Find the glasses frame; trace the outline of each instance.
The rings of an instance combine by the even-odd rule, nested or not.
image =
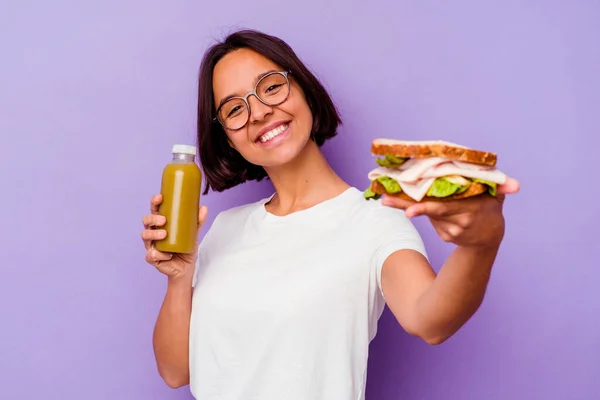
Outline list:
[[[292,72],[288,70],[286,71],[273,71],[266,74],[259,79],[256,84],[253,90],[240,97],[233,97],[228,99],[227,101],[238,99],[242,100],[245,104],[248,111],[247,120],[241,127],[234,129],[227,128],[225,124],[219,117],[220,111],[223,106],[226,102],[220,105],[216,112],[216,115],[213,119],[213,121],[217,121],[221,124],[223,128],[232,131],[236,131],[244,128],[247,124],[250,118],[252,111],[249,103],[247,99],[252,95],[253,95],[262,103],[268,106],[276,106],[281,104],[287,100],[289,96],[291,91],[291,87],[290,82],[288,77]],[[287,86],[288,92],[284,99],[276,103],[269,103],[264,101],[257,93],[257,89],[261,82],[268,77],[276,74],[281,75],[285,78]]]

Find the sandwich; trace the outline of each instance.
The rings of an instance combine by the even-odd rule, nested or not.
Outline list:
[[[377,139],[372,142],[371,154],[379,156],[376,160],[378,167],[369,172],[370,187],[364,192],[365,199],[377,199],[383,195],[397,197],[416,202],[429,201],[444,201],[464,199],[487,194],[493,196],[497,196],[497,185],[505,184],[507,176],[496,168],[497,155],[490,152],[472,149],[464,146],[444,141],[406,141],[387,139]]]

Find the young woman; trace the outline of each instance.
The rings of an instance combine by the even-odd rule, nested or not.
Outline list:
[[[500,196],[441,203],[412,203],[390,198],[367,202],[360,191],[344,182],[329,165],[319,147],[335,135],[341,120],[326,90],[282,40],[254,31],[239,31],[209,49],[202,63],[199,82],[198,123],[198,147],[208,189],[222,191],[244,182],[269,177],[276,191],[268,198],[220,213],[194,253],[181,255],[159,253],[151,243],[165,236],[164,217],[157,214],[160,195],[151,198],[151,213],[143,218],[146,261],[168,276],[168,288],[154,331],[154,347],[159,373],[171,388],[189,384],[194,397],[204,400],[255,399],[349,400],[364,399],[369,341],[375,336],[378,320],[386,303],[404,330],[434,345],[449,338],[471,317],[481,303],[493,263],[504,234],[503,195],[518,191],[518,184],[513,178],[499,188]],[[408,218],[426,214],[442,238],[458,245],[436,276],[429,264],[421,238]],[[207,208],[199,207],[199,231],[206,218]]]

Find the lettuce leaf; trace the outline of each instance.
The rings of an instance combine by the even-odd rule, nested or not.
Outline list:
[[[453,194],[458,194],[462,193],[468,189],[471,184],[462,186],[448,181],[442,177],[435,180],[427,194],[428,196],[441,197],[445,197],[449,196]],[[497,186],[495,183],[475,178],[467,178],[472,181],[486,185],[488,188],[488,193],[493,196],[496,196],[497,192]]]
[[[402,191],[400,186],[398,182],[394,179],[386,176],[381,176],[375,179],[375,180],[383,185],[387,193],[393,194],[398,193]],[[378,199],[382,196],[374,192],[368,187],[363,194],[366,200],[373,199]]]
[[[427,196],[443,198],[441,197],[447,197],[456,193],[461,193],[467,190],[470,185],[471,184],[462,186],[456,183],[451,182],[442,177],[435,180],[427,192]]]
[[[392,194],[401,192],[401,188],[399,184],[395,179],[385,176],[381,176],[375,179],[377,181],[383,185],[388,193]]]
[[[376,200],[380,198],[382,196],[372,191],[370,187],[366,189],[363,194],[365,199],[370,200],[368,199],[372,199]]]
[[[471,178],[472,181],[480,183],[485,185],[488,186],[488,193],[493,196],[496,196],[497,194],[497,184],[492,182],[487,181],[475,178]]]
[[[398,157],[391,155],[386,155],[384,158],[380,158],[376,159],[377,164],[383,167],[390,168],[395,168],[403,164],[409,158],[404,158]]]

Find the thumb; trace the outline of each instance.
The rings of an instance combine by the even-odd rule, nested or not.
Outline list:
[[[497,190],[498,195],[514,194],[518,192],[520,189],[520,184],[516,179],[509,177],[507,177],[507,179],[505,183],[500,185],[498,185]]]

